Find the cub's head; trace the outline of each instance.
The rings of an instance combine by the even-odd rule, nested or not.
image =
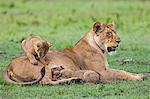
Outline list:
[[[49,47],[51,47],[53,45],[45,41],[39,41],[35,43],[34,48],[36,54],[34,55],[36,59],[39,59],[44,57],[47,53],[49,49]]]
[[[117,33],[115,29],[114,23],[110,23],[106,25],[99,22],[96,22],[93,26],[94,35],[94,39],[96,43],[99,47],[101,47],[106,48],[104,49],[108,51],[106,52],[111,52],[115,51],[121,41],[121,40]]]

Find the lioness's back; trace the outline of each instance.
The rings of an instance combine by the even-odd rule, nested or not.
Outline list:
[[[24,79],[31,78],[35,79],[40,75],[41,69],[43,66],[40,62],[37,66],[36,66],[30,63],[28,58],[26,57],[28,56],[22,56],[18,57],[12,60],[10,64],[8,65],[8,69],[6,69],[12,71],[16,76],[17,74],[20,78]]]

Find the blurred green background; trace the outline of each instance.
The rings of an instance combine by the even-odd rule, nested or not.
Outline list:
[[[138,99],[146,99],[150,98],[150,58],[150,0],[0,0],[0,75],[0,98],[3,99],[24,99],[37,98],[35,99],[44,98],[54,98],[58,99],[67,98],[87,98],[91,99],[100,98],[111,98]],[[92,26],[95,21],[99,21],[103,23],[107,23],[110,21],[115,21],[117,31],[120,36],[122,41],[118,49],[118,53],[114,56],[108,56],[108,60],[111,68],[122,69],[130,72],[139,73],[144,73],[147,77],[147,79],[143,81],[117,81],[107,84],[75,84],[59,86],[44,86],[40,85],[26,86],[20,86],[16,85],[8,84],[2,79],[2,73],[6,67],[9,63],[11,59],[17,56],[22,55],[23,52],[20,46],[22,40],[31,34],[39,35],[46,40],[53,43],[54,47],[50,50],[57,49],[68,48],[73,46],[78,40],[90,30],[91,30]]]

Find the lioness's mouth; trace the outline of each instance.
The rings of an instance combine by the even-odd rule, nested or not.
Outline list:
[[[118,47],[107,47],[107,51],[109,52],[116,51],[116,48]]]

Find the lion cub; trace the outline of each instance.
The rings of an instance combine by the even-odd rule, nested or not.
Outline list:
[[[100,76],[101,75],[95,72],[96,71],[88,70],[82,70],[74,71],[70,69],[65,69],[61,66],[54,66],[56,67],[52,67],[51,71],[52,70],[53,77],[52,78],[54,81],[60,79],[61,80],[62,79],[66,79],[74,77],[78,77],[79,78],[83,81],[89,83],[100,83],[101,81]]]
[[[38,63],[38,61],[40,61],[44,64],[46,64],[45,60],[44,62],[44,57],[47,53],[49,49],[49,47],[50,47],[53,45],[44,40],[39,36],[35,36],[31,35],[27,38],[25,39],[27,40],[22,41],[22,44],[21,45],[27,56],[30,62],[31,63],[35,65],[39,64]]]

